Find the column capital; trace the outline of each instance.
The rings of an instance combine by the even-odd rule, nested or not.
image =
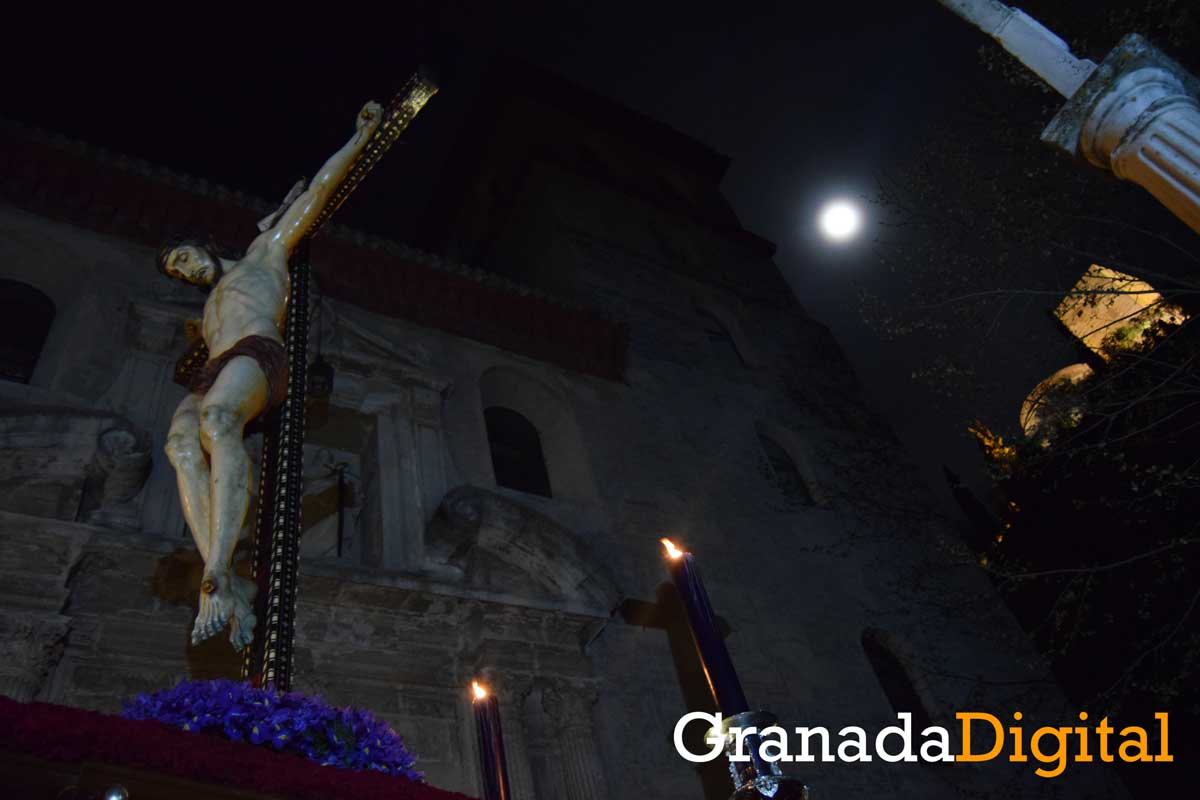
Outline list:
[[[505,676],[499,683],[497,687],[497,695],[503,705],[509,705],[519,708],[532,691],[533,686],[531,678],[524,676],[517,677]]]
[[[542,693],[542,704],[548,718],[555,726],[564,731],[579,728],[585,728],[590,731],[592,727],[592,709],[599,700],[599,688],[598,684],[561,681],[553,681],[544,687]]]
[[[1121,40],[1042,132],[1042,140],[1143,187],[1185,223],[1200,233],[1200,80],[1135,33]]]

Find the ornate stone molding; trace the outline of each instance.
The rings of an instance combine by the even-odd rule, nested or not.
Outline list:
[[[106,527],[129,530],[141,530],[141,511],[133,501],[140,492],[150,474],[152,462],[146,435],[125,426],[108,428],[99,435],[91,480],[93,489],[85,493],[85,503],[90,499],[98,505],[87,512],[86,521]]]
[[[447,493],[442,502],[440,519],[429,527],[427,557],[430,567],[440,571],[449,568],[463,573],[467,570],[474,552],[480,551],[523,573],[550,595],[591,609],[595,615],[607,618],[624,595],[607,569],[573,532],[534,510],[507,497],[475,487],[464,486]]]
[[[184,351],[188,344],[185,331],[185,320],[190,316],[199,316],[202,309],[198,303],[194,309],[181,308],[177,306],[145,302],[134,302],[129,305],[124,334],[126,344],[131,350],[166,359],[174,359]]]
[[[21,702],[32,701],[44,684],[49,673],[62,654],[70,622],[70,618],[56,614],[1,612],[0,617],[0,693]]]
[[[0,403],[0,449],[0,481],[6,482],[6,489],[0,497],[0,508],[39,517],[74,521],[82,509],[88,491],[104,470],[97,464],[105,434],[113,430],[130,431],[137,430],[126,418],[116,413],[85,407],[16,406]],[[137,476],[132,473],[113,484],[114,497],[128,489],[128,484],[118,491],[117,483],[131,483]]]
[[[603,314],[577,306],[502,277],[402,244],[336,226],[314,243],[314,270],[330,295],[375,312],[412,321],[606,379],[620,379],[628,345],[628,331]],[[11,157],[0,163],[0,195],[13,206],[157,248],[168,235],[182,228],[209,231],[219,240],[232,244],[248,242],[261,215],[275,205],[132,159],[116,158],[100,149],[11,124],[0,124],[0,144]],[[80,195],[78,185],[105,185],[102,195]]]

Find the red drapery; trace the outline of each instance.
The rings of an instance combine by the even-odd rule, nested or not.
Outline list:
[[[232,742],[213,735],[190,733],[153,721],[134,721],[89,711],[42,703],[20,703],[0,696],[0,750],[66,764],[98,762],[249,790],[292,800],[469,800],[462,794],[444,791],[400,777],[321,766],[299,757],[277,753],[267,747]]]

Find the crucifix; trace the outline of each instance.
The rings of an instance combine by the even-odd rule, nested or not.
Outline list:
[[[308,316],[308,241],[344,201],[438,89],[430,79],[418,71],[386,106],[367,102],[357,117],[355,135],[325,163],[319,174],[305,187],[301,182],[288,195],[280,209],[259,223],[260,233],[239,258],[224,258],[206,241],[174,241],[161,248],[157,263],[164,274],[211,290],[205,304],[200,337],[176,367],[175,379],[190,389],[173,416],[165,449],[176,473],[184,516],[205,565],[200,590],[199,610],[191,634],[193,645],[216,635],[229,626],[232,647],[243,652],[243,678],[284,692],[290,688],[296,583],[298,571]],[[261,417],[264,434],[259,483],[259,502],[253,542],[252,581],[233,574],[232,556],[250,504],[252,469],[243,441],[247,424]]]

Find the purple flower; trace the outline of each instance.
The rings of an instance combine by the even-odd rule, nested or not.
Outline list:
[[[173,688],[148,695],[139,695],[126,702],[122,715],[130,719],[154,719],[189,731],[214,733],[235,741],[247,741],[261,746],[269,742],[274,749],[299,755],[321,764],[354,769],[370,769],[423,781],[423,774],[413,769],[415,759],[405,748],[401,737],[366,709],[335,709],[318,698],[310,698],[296,693],[282,694],[226,680],[184,682]]]

